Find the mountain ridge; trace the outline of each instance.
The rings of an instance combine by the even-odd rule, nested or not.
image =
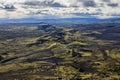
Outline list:
[[[4,18],[2,19],[1,17],[0,22],[1,23],[37,23],[42,22],[55,23],[119,23],[120,22],[120,18],[109,18],[105,19],[91,18],[59,18],[47,19],[33,18],[20,18],[12,19],[14,18],[10,19],[8,18]]]

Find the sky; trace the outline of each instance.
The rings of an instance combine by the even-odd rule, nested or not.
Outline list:
[[[0,0],[0,18],[26,18],[30,17],[35,18],[40,18],[44,19],[49,18],[81,18],[101,18],[99,19],[108,18],[119,18],[120,16],[120,0]]]

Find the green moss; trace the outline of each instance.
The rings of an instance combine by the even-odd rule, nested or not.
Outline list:
[[[33,66],[31,67],[36,67],[38,65],[35,63],[19,63],[15,64],[17,63],[11,63],[13,64],[1,65],[0,66],[0,73],[11,71],[15,71],[28,68],[28,67]]]
[[[90,52],[83,52],[81,53],[80,53],[83,57],[88,56],[92,56],[92,53]]]
[[[73,78],[75,74],[76,76],[77,72],[79,71],[74,68],[70,66],[58,66],[57,69],[59,71],[59,75],[61,75],[58,77],[62,77],[63,80],[66,79],[64,80],[69,80]]]

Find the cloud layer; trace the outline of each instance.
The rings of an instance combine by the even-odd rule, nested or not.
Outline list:
[[[120,0],[18,0],[20,1],[16,0],[0,0],[0,18],[20,18],[29,17],[46,18],[61,18],[78,17],[82,18],[85,17],[90,17],[107,18],[116,17],[120,17]]]

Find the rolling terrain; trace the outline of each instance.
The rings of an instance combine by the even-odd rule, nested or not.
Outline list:
[[[7,24],[0,24],[0,80],[119,80],[120,78],[120,23],[109,23],[83,24],[58,24],[36,23],[23,23],[25,24],[19,23],[9,23]]]

